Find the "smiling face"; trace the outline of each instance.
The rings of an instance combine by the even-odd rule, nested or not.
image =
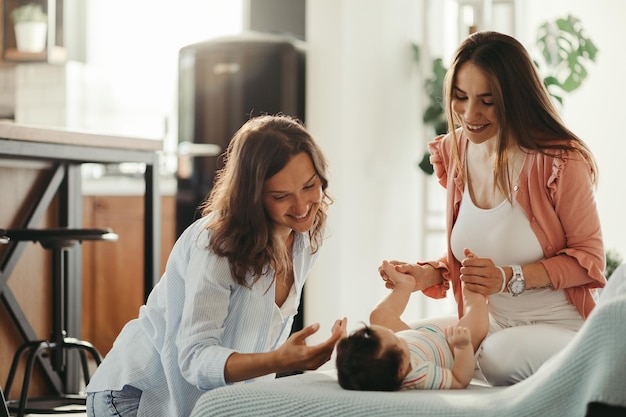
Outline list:
[[[311,229],[322,200],[322,183],[314,168],[312,161],[307,153],[303,152],[292,157],[283,169],[265,181],[263,187],[263,203],[268,214],[280,234],[286,237],[292,230],[299,232],[306,232]]]
[[[488,78],[482,70],[469,61],[460,66],[455,77],[455,82],[452,87],[451,98],[452,109],[457,119],[470,141],[479,144],[498,137],[499,127],[497,112]]]

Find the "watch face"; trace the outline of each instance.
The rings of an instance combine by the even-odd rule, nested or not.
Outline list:
[[[518,280],[520,279],[513,281],[511,287],[511,292],[514,294],[519,294],[523,292],[525,288],[525,284],[523,280]]]

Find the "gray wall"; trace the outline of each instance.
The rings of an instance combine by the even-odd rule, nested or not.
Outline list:
[[[305,0],[249,0],[248,9],[248,25],[250,30],[264,32],[282,34],[288,34],[302,40],[305,40]]]

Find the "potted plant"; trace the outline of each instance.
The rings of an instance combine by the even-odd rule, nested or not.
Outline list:
[[[47,25],[48,19],[47,15],[43,10],[40,4],[30,3],[15,8],[10,15],[13,21],[15,30],[16,44],[18,51],[34,53],[42,52],[46,46]]]

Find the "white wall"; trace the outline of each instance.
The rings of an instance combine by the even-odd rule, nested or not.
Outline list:
[[[243,0],[229,0],[229,5],[224,5],[222,0],[178,0],[174,2],[156,2],[152,0],[88,0],[87,13],[87,59],[86,72],[88,92],[85,96],[85,119],[82,127],[116,133],[156,138],[166,137],[166,147],[173,148],[177,141],[177,82],[178,52],[183,46],[216,37],[241,32],[243,23]]]
[[[306,286],[305,315],[308,322],[318,321],[323,325],[318,340],[326,337],[334,320],[347,315],[351,327],[357,326],[359,321],[367,322],[370,309],[387,292],[376,270],[383,259],[415,259],[420,250],[420,203],[421,175],[416,166],[423,149],[421,130],[417,69],[412,62],[411,42],[420,42],[422,1],[406,0],[317,0],[307,2],[307,126],[326,151],[331,163],[330,190],[336,201],[330,212],[329,236],[315,270]]]
[[[412,65],[408,44],[426,41],[428,54],[449,60],[453,50],[449,44],[458,35],[447,29],[445,20],[455,24],[456,18],[450,11],[453,0],[313,0],[307,2],[307,42],[309,50],[307,84],[307,124],[330,158],[332,174],[330,189],[337,200],[330,214],[330,237],[306,288],[305,316],[308,323],[319,321],[323,326],[312,342],[326,338],[334,319],[348,316],[350,329],[367,320],[369,311],[386,292],[375,270],[383,259],[419,260],[422,253],[439,253],[437,248],[420,246],[423,176],[415,167],[427,139],[420,121],[421,109],[419,101],[423,80]],[[589,66],[590,75],[581,89],[565,97],[564,118],[571,128],[588,142],[599,161],[601,178],[597,196],[607,248],[614,248],[626,256],[626,228],[618,210],[624,197],[626,141],[620,137],[621,100],[626,94],[620,73],[626,64],[621,41],[626,35],[626,29],[620,22],[626,14],[626,2],[619,0],[576,1],[558,0],[518,0],[517,35],[529,49],[533,49],[536,28],[545,20],[572,14],[581,19],[588,35],[600,49],[597,64]],[[422,294],[414,294],[411,306],[405,315],[406,319],[454,311],[449,304],[430,301],[428,309],[421,306]]]

